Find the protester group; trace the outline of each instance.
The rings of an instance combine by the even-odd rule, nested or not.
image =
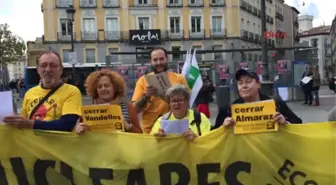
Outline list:
[[[157,137],[164,137],[168,135],[162,125],[163,120],[175,121],[178,120],[188,120],[189,128],[183,134],[186,139],[191,141],[200,136],[214,129],[218,129],[235,126],[235,120],[232,116],[231,105],[269,100],[273,100],[275,104],[274,114],[272,120],[280,126],[288,124],[299,124],[303,122],[286,104],[281,98],[274,97],[270,97],[260,92],[261,83],[257,74],[249,69],[241,69],[236,72],[234,77],[237,83],[239,98],[230,105],[219,110],[215,123],[211,124],[210,119],[209,107],[197,106],[197,104],[195,109],[189,105],[190,95],[190,88],[187,83],[185,76],[174,72],[168,71],[168,60],[167,51],[163,48],[154,48],[150,54],[150,61],[152,68],[152,72],[148,74],[155,74],[166,73],[171,87],[164,92],[148,83],[146,79],[146,74],[138,79],[131,102],[126,100],[126,83],[122,75],[110,69],[102,69],[94,72],[89,75],[86,80],[85,85],[87,95],[92,98],[92,105],[119,105],[123,119],[123,127],[125,132],[129,132],[141,134],[151,134]],[[4,117],[4,124],[21,129],[52,130],[56,131],[75,132],[84,136],[86,132],[93,131],[83,117],[82,106],[82,96],[77,87],[63,82],[61,80],[63,69],[61,58],[57,52],[51,51],[45,51],[38,57],[37,68],[41,83],[26,92],[22,105],[22,110],[20,114]],[[209,94],[200,97],[196,103],[208,106],[210,101]]]

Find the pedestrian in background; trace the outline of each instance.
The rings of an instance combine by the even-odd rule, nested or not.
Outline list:
[[[313,105],[318,106],[319,106],[319,91],[321,83],[321,80],[319,71],[318,66],[314,66],[312,69],[313,74],[312,85],[312,89],[313,101],[314,99]]]
[[[304,93],[305,99],[304,104],[312,105],[313,98],[312,93],[312,84],[313,80],[311,80],[307,83],[303,83],[301,80],[301,86],[302,89]],[[306,69],[301,78],[302,81],[303,78],[308,77],[312,78],[313,76],[312,68],[310,64],[306,65]]]
[[[211,82],[207,79],[203,77],[203,85],[198,94],[195,100],[195,103],[197,111],[202,113],[208,117],[206,118],[210,118],[210,109],[209,104],[212,100],[213,99],[212,96],[214,89],[214,88]]]

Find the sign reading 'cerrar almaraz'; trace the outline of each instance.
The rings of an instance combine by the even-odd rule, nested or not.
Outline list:
[[[129,33],[129,40],[130,44],[137,45],[156,45],[161,44],[161,34],[159,29],[152,29],[148,30],[130,30]]]

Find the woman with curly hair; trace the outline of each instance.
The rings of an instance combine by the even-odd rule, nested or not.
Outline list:
[[[101,69],[103,70],[96,71],[92,73],[87,77],[85,85],[86,89],[87,95],[91,96],[93,100],[93,104],[120,104],[122,110],[122,114],[125,120],[124,125],[126,132],[141,133],[142,132],[137,115],[136,109],[134,108],[133,104],[129,102],[125,102],[124,99],[126,95],[126,84],[122,76],[118,73],[108,69]],[[78,123],[75,128],[76,133],[81,134],[90,129],[86,123]]]

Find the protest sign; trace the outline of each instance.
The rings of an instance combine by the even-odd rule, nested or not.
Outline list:
[[[74,133],[66,133],[39,131],[21,130],[0,125],[0,184],[5,185],[133,185],[201,185],[210,184],[233,185],[332,185],[336,183],[335,170],[335,123],[318,123],[314,124],[289,125],[280,128],[278,132],[274,133],[251,134],[238,136],[233,134],[232,130],[221,128],[197,138],[192,142],[188,142],[183,136],[168,136],[159,140],[152,136],[139,134],[121,133],[108,133],[90,132],[80,136]]]
[[[277,63],[277,68],[278,74],[282,74],[287,72],[289,70],[287,69],[288,61],[286,60],[278,60]]]
[[[128,73],[128,66],[124,65],[119,65],[118,68],[119,75],[120,73],[127,81]]]
[[[261,101],[253,103],[234,104],[231,106],[232,116],[235,121],[234,132],[236,134],[243,134],[263,132],[273,132],[278,130],[278,124],[273,121],[273,116],[276,111],[275,104],[275,100],[267,100],[265,101]]]
[[[88,124],[91,130],[115,130],[124,131],[123,117],[122,114],[120,105],[92,105],[88,106],[83,106],[82,108],[82,112],[83,122]]]
[[[240,62],[239,64],[239,68],[236,70],[243,69],[249,69],[249,63],[247,62]]]
[[[151,73],[145,76],[146,80],[149,85],[151,85],[157,89],[157,95],[165,95],[166,91],[171,87],[171,84],[168,78],[168,76],[167,72],[162,72],[160,73],[156,73],[158,74]]]
[[[148,70],[148,66],[137,66],[136,70],[136,74],[137,78],[139,78],[145,74],[146,74]]]
[[[258,75],[262,75],[263,69],[263,61],[257,61],[256,64],[256,72]]]
[[[225,79],[229,79],[230,77],[229,70],[229,66],[225,64],[218,64],[217,67],[217,73],[219,74],[219,78],[222,80]]]

